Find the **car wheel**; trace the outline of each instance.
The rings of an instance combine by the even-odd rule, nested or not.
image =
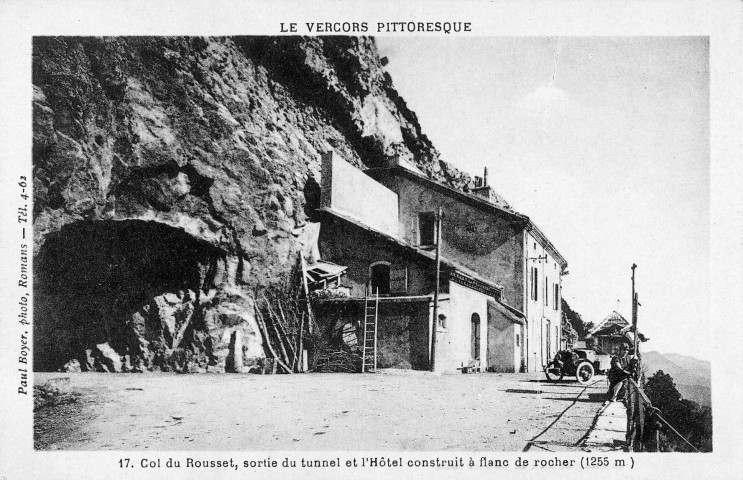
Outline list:
[[[545,374],[548,380],[554,382],[562,380],[564,376],[564,371],[557,362],[553,361],[546,366],[545,370]]]
[[[594,375],[594,368],[592,364],[588,361],[584,361],[579,364],[576,369],[576,378],[579,383],[583,385],[588,384]]]

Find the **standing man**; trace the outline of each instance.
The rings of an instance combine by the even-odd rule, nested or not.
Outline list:
[[[617,397],[624,386],[626,378],[630,377],[630,373],[627,369],[629,361],[627,354],[629,349],[625,343],[620,346],[620,351],[618,356],[613,356],[611,360],[611,365],[607,375],[610,385],[606,395],[606,399],[604,405],[617,401]]]

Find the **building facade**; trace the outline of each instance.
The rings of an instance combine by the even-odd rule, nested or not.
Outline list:
[[[567,264],[553,246],[528,218],[514,211],[482,180],[474,195],[457,191],[429,179],[413,167],[400,163],[379,169],[360,171],[330,152],[323,156],[322,207],[323,216],[318,248],[324,260],[349,267],[343,285],[351,290],[349,299],[326,302],[330,310],[330,303],[350,305],[372,292],[380,294],[380,338],[384,338],[382,366],[396,363],[404,368],[422,368],[425,342],[409,337],[414,334],[427,337],[429,357],[431,350],[431,328],[436,324],[435,366],[437,371],[451,371],[474,362],[484,370],[504,372],[533,371],[541,369],[557,351],[561,335],[560,280]],[[433,318],[433,294],[435,290],[435,257],[437,233],[436,213],[443,212],[441,224],[441,280],[437,322]],[[396,341],[393,329],[408,340],[403,343],[414,347],[392,346]],[[421,312],[427,309],[428,319],[425,323]]]
[[[564,260],[538,229],[532,225],[524,230],[524,244],[525,274],[523,311],[527,319],[526,357],[524,361],[528,371],[536,371],[551,360],[560,348],[560,340],[562,335],[561,278],[567,265]]]

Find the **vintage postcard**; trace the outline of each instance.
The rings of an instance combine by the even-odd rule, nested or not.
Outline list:
[[[741,470],[741,387],[735,376],[743,339],[733,323],[740,316],[741,8],[722,0],[713,7],[702,2],[437,3],[409,5],[351,2],[84,3],[5,2],[0,6],[3,253],[2,420],[0,479],[105,477],[120,478],[364,478],[621,477],[734,478]]]

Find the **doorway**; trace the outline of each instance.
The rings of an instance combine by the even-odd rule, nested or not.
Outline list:
[[[471,317],[471,358],[475,360],[480,360],[480,317],[478,313],[473,313]]]

